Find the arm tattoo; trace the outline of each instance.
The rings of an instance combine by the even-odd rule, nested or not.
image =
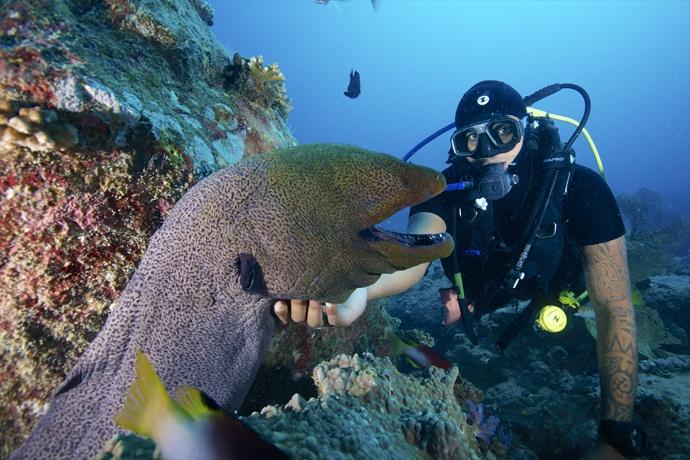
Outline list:
[[[625,243],[624,236],[613,241],[584,247],[584,268],[587,287],[596,312],[597,330],[597,352],[602,392],[602,419],[631,420],[637,385],[637,341],[634,311],[631,302]]]

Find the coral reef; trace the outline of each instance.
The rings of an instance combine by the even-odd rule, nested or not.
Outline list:
[[[649,458],[659,458],[677,460],[690,458],[690,406],[688,402],[690,398],[690,372],[686,358],[685,369],[680,371],[676,370],[670,371],[666,376],[650,375],[643,372],[640,377],[638,396],[636,403],[636,411],[647,432],[650,442]]]
[[[391,317],[385,311],[386,299],[370,303],[360,319],[348,327],[337,327],[310,328],[303,324],[293,323],[278,329],[269,353],[262,364],[258,375],[239,413],[247,414],[257,410],[264,406],[278,403],[298,392],[307,397],[316,396],[316,390],[311,380],[312,369],[322,361],[327,360],[337,353],[351,354],[369,352],[379,356],[391,356],[394,339],[392,331],[397,331],[400,321]],[[416,339],[421,343],[433,346],[429,339],[418,340],[420,335],[414,330],[397,332],[404,339]],[[282,385],[275,385],[275,380],[280,380]]]
[[[663,225],[663,218],[665,213],[662,206],[663,199],[658,193],[646,188],[642,188],[632,195],[624,194],[618,195],[617,201],[622,213],[628,222],[629,232],[629,239],[634,240],[641,239],[659,230]]]
[[[45,410],[47,397],[102,325],[146,248],[149,237],[159,226],[178,198],[198,179],[247,155],[295,144],[285,124],[287,105],[278,110],[265,104],[258,89],[249,94],[224,89],[222,69],[231,60],[208,28],[213,12],[203,0],[100,1],[16,0],[3,2],[0,12],[0,289],[0,429],[3,433],[0,457],[6,457]],[[284,90],[283,81],[270,81],[271,91]]]
[[[669,356],[671,357],[661,358],[650,360],[641,360],[639,363],[639,368],[640,372],[651,375],[655,375],[663,377],[672,377],[674,374],[686,372],[690,372],[690,356]]]
[[[574,320],[560,334],[544,334],[528,329],[515,339],[502,355],[495,350],[494,342],[524,304],[517,307],[508,306],[482,318],[479,324],[480,344],[473,347],[460,327],[439,325],[441,306],[436,289],[448,285],[442,274],[440,264],[433,262],[423,281],[411,290],[388,301],[389,312],[402,320],[402,328],[419,327],[435,336],[437,349],[461,369],[463,379],[479,388],[473,401],[481,401],[485,408],[500,419],[500,424],[491,441],[490,452],[502,457],[513,458],[580,458],[595,441],[600,404],[598,371],[596,364],[596,343],[590,337],[582,321]],[[690,398],[687,394],[689,370],[687,339],[690,323],[686,308],[690,303],[690,275],[679,273],[654,276],[637,284],[647,305],[646,313],[654,317],[656,333],[666,332],[679,339],[681,344],[656,343],[653,347],[660,358],[641,360],[639,367],[640,377],[634,417],[645,425],[653,449],[650,458],[688,458],[688,415]],[[456,383],[458,399],[464,400],[463,388]],[[506,444],[512,444],[508,450],[502,448]]]
[[[284,82],[285,78],[276,63],[265,67],[262,56],[253,57],[246,59],[235,53],[231,63],[223,68],[224,87],[231,92],[249,96],[253,103],[258,103],[264,108],[272,108],[284,118],[292,107],[285,90]]]
[[[11,150],[24,147],[34,152],[59,151],[64,151],[78,144],[78,132],[76,127],[68,123],[60,123],[57,114],[54,110],[48,110],[42,109],[38,106],[30,107],[22,107],[16,110],[12,102],[5,100],[0,100],[0,150]]]
[[[664,349],[670,346],[678,345],[682,343],[679,337],[684,337],[686,333],[675,334],[667,328],[658,312],[657,308],[651,308],[643,301],[634,305],[636,327],[638,346],[638,352],[641,358],[652,359],[669,355]],[[595,340],[597,339],[597,325],[594,316],[594,312],[592,307],[586,305],[586,314],[592,316],[585,319],[585,326]]]
[[[466,401],[469,420],[474,429],[475,436],[485,442],[487,445],[491,443],[491,440],[496,434],[500,421],[495,415],[485,416],[483,404],[474,402],[474,401],[470,399]]]
[[[301,405],[302,411],[295,411],[292,404],[285,407],[267,406],[261,413],[242,419],[258,432],[298,458],[350,458],[354,455],[363,455],[368,458],[477,458],[479,450],[474,440],[475,430],[470,427],[454,394],[454,384],[458,374],[457,368],[446,371],[431,367],[423,378],[401,374],[387,358],[377,358],[366,352],[363,356],[341,354],[326,362],[322,362],[313,369],[312,378],[318,390],[318,397]],[[302,433],[314,436],[315,443],[306,442]]]
[[[664,200],[659,194],[651,190],[644,188],[632,195],[622,194],[616,198],[627,226],[627,241],[628,257],[631,279],[634,284],[650,276],[665,274],[675,270],[682,261],[682,257],[688,257],[690,244],[690,221],[685,217],[677,213],[670,212],[663,207]]]
[[[318,396],[307,401],[295,394],[287,404],[267,407],[241,420],[260,434],[263,438],[276,445],[296,459],[345,459],[354,458],[479,459],[481,454],[474,439],[474,433],[453,394],[453,384],[458,372],[456,368],[446,372],[432,367],[424,378],[413,377],[399,373],[388,359],[365,355],[339,355],[313,369],[313,380],[319,390]],[[109,443],[106,454],[99,458],[131,458],[127,446],[134,439],[121,436]],[[140,458],[151,458],[152,450]]]
[[[103,451],[96,456],[96,460],[142,460],[146,459],[157,460],[163,460],[159,450],[156,448],[155,444],[152,440],[139,437],[133,434],[121,434],[114,437],[105,444]]]
[[[654,358],[668,356],[668,353],[664,351],[664,347],[671,345],[682,344],[681,340],[668,330],[656,309],[650,308],[646,303],[635,307],[635,313],[638,341],[638,351],[641,357]]]
[[[0,339],[3,343],[0,388],[3,399],[0,412],[0,427],[10,440],[10,433],[26,434],[37,416],[45,409],[43,403],[71,365],[100,329],[112,303],[124,287],[146,247],[148,239],[162,221],[173,204],[194,181],[190,164],[180,161],[160,147],[151,150],[145,158],[138,158],[136,152],[124,150],[94,151],[92,155],[85,155],[83,151],[45,151],[22,147],[3,150],[0,162],[0,189],[4,196],[0,208],[0,249],[2,286],[0,290]],[[143,162],[138,171],[133,168],[136,162]]]
[[[214,23],[213,19],[215,13],[212,7],[204,0],[190,0],[190,2],[193,7],[197,12],[202,20],[209,26],[212,26]]]
[[[668,351],[678,353],[690,354],[690,316],[687,311],[687,307],[690,303],[690,275],[684,274],[666,274],[651,277],[638,285],[641,292],[647,304],[663,322],[666,327],[668,333],[677,338],[677,345],[673,347],[666,345],[662,347]]]
[[[358,355],[351,356],[340,354],[330,361],[322,363],[315,367],[313,371],[313,379],[318,391],[319,395],[338,394],[344,393],[353,396],[365,396],[377,383],[376,375],[371,368],[363,369]]]

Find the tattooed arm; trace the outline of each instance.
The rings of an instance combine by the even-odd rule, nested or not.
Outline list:
[[[596,311],[597,333],[597,354],[601,385],[601,420],[631,421],[637,387],[637,366],[638,362],[635,318],[631,300],[625,241],[624,236],[608,242],[583,247],[585,279],[590,298]]]
[[[608,242],[583,247],[585,279],[591,301],[596,311],[597,333],[597,353],[601,387],[601,420],[631,421],[637,385],[637,339],[634,312],[631,301],[625,242],[624,236]],[[609,460],[625,458],[612,446],[599,440],[591,450],[583,457],[587,460]]]

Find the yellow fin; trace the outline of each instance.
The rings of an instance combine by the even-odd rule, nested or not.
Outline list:
[[[423,368],[416,362],[412,359],[406,356],[405,359],[408,364],[414,368],[419,369]]]
[[[120,426],[133,432],[146,437],[152,437],[156,424],[173,414],[173,403],[168,395],[164,386],[144,352],[137,351],[135,365],[135,379],[130,388],[121,411],[115,416],[114,421]]]
[[[404,354],[409,348],[414,348],[418,344],[411,344],[404,341],[396,334],[393,334],[391,338],[392,338],[392,343],[390,349],[390,354],[391,358],[396,358]],[[417,367],[414,363],[413,366]]]
[[[631,302],[633,306],[639,306],[644,305],[644,301],[641,294],[639,290],[636,289],[632,291],[631,296]]]
[[[390,354],[391,358],[396,358],[404,354],[406,355],[404,358],[407,363],[411,366],[418,369],[422,367],[416,362],[407,355],[406,351],[410,349],[415,348],[416,345],[412,345],[407,343],[401,339],[398,335],[392,334],[392,342],[390,350]]]
[[[178,387],[175,394],[175,401],[193,418],[206,417],[220,412],[217,408],[217,404],[198,389],[188,385],[183,385]]]
[[[402,340],[397,334],[392,334],[391,337],[392,341],[391,345],[390,350],[391,357],[395,357],[400,356],[409,345]]]

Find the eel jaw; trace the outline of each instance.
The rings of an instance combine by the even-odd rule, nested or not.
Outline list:
[[[381,240],[395,242],[409,246],[430,246],[442,243],[442,242],[451,237],[448,233],[426,234],[412,234],[392,231],[382,228],[377,225],[374,225],[360,232],[363,238],[371,240]]]
[[[453,240],[448,233],[424,234],[413,234],[390,231],[376,225],[360,230],[360,237],[371,247],[386,258],[388,262],[394,270],[400,270],[449,256],[453,250],[454,244]]]

